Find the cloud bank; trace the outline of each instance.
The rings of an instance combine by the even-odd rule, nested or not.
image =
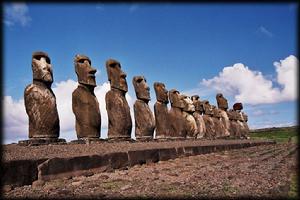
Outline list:
[[[296,89],[297,81],[297,73],[299,61],[295,56],[291,55],[286,58],[277,62],[273,63],[275,67],[276,73],[276,82],[280,87],[275,87],[272,81],[266,78],[261,72],[257,71],[253,71],[248,67],[241,63],[237,63],[232,66],[228,66],[223,68],[219,75],[207,80],[205,79],[202,80],[201,85],[205,86],[217,92],[221,92],[226,95],[234,96],[235,101],[242,102],[242,103],[255,105],[260,104],[264,104],[277,103],[287,101],[293,101],[297,99],[297,87]]]
[[[70,79],[66,81],[62,81],[58,83],[54,83],[52,89],[56,97],[57,106],[60,122],[60,137],[66,139],[68,141],[76,139],[75,122],[75,117],[72,110],[72,92],[77,88],[78,82]],[[28,139],[28,117],[25,110],[24,100],[22,99],[16,101],[10,96],[5,96],[3,101],[4,109],[4,137],[5,143],[17,142],[19,140],[23,140]],[[106,109],[105,98],[105,94],[109,91],[110,87],[109,82],[106,82],[101,85],[97,86],[94,91],[99,103],[100,110],[101,114],[101,138],[107,138],[108,120]],[[133,125],[134,126],[133,104],[134,102],[133,98],[127,93],[126,98],[130,107],[131,114]],[[133,126],[133,133],[135,128]]]
[[[6,5],[4,11],[4,22],[7,26],[11,26],[19,24],[20,25],[24,27],[30,24],[31,20],[32,20],[30,16],[29,15],[29,11],[28,6],[24,3],[20,3],[20,2],[18,3],[14,3]]]

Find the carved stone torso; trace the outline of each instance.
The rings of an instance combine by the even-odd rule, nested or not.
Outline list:
[[[153,135],[155,127],[155,120],[152,112],[150,109],[148,104],[144,101],[137,99],[134,105],[135,125],[135,135],[137,139],[142,138],[153,138]]]
[[[130,109],[127,101],[125,97],[125,93],[117,89],[112,88],[111,90],[107,92],[105,98],[106,104],[106,108],[108,116],[109,121],[108,128],[108,138],[131,138],[132,122],[130,113]]]
[[[170,130],[170,137],[173,138],[184,138],[186,137],[186,133],[184,125],[184,120],[182,110],[183,109],[175,107],[171,107],[170,111],[169,112]]]
[[[230,134],[230,121],[226,111],[220,109],[221,120],[225,129],[224,132],[224,136],[229,136]]]
[[[240,137],[240,125],[238,124],[236,115],[235,111],[231,110],[227,111],[227,112],[230,122],[230,131],[229,131],[231,136],[236,137]]]
[[[215,132],[214,123],[212,117],[210,115],[204,114],[203,117],[203,121],[204,119],[206,129],[205,138],[213,139],[215,136]]]
[[[169,124],[168,117],[169,119],[168,113],[168,109],[167,104],[157,101],[154,106],[155,121],[156,127],[156,138],[166,138],[168,135],[169,137]]]
[[[195,120],[195,119],[191,113],[184,111],[183,110],[183,115],[186,134],[186,137],[189,138],[195,138],[198,133],[197,124]]]
[[[206,130],[205,123],[203,119],[203,116],[201,115],[199,111],[195,111],[193,114],[194,117],[196,122],[197,126],[198,133],[197,138],[203,138],[205,135]]]
[[[215,138],[216,137],[220,137],[224,135],[225,127],[223,125],[222,120],[221,122],[220,118],[213,116],[212,119],[214,123]]]
[[[60,130],[59,122],[59,118],[56,105],[56,99],[54,94],[52,90],[43,84],[36,84],[34,83],[29,85],[25,88],[24,95],[25,104],[26,112],[29,118],[29,138],[59,138],[59,128]]]
[[[72,108],[75,115],[76,121],[76,128],[77,138],[98,138],[100,137],[101,125],[101,117],[98,100],[97,99],[93,92],[90,91],[87,87],[80,84],[79,85],[73,92],[72,95]]]

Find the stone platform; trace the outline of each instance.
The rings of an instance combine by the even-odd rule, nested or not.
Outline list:
[[[56,144],[66,144],[66,140],[65,139],[57,138],[31,138],[33,139],[26,140],[22,140],[18,142],[18,145],[23,146],[37,146],[41,145]]]
[[[45,181],[60,178],[67,178],[75,176],[111,171],[115,169],[124,169],[139,164],[162,161],[179,157],[190,156],[226,150],[243,148],[260,145],[274,144],[274,141],[264,140],[185,140],[183,141],[164,141],[158,142],[154,141],[142,142],[133,142],[125,141],[113,142],[89,143],[79,144],[69,143],[62,145],[23,146],[15,144],[3,145],[3,172],[2,180],[4,185],[10,185],[17,186],[28,185],[37,180]]]

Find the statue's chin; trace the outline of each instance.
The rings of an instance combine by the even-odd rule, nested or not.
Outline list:
[[[97,86],[96,83],[95,79],[91,78],[92,79],[84,80],[79,80],[78,82],[85,85],[90,86],[96,87]]]
[[[50,74],[46,74],[42,79],[44,82],[51,83],[53,82],[53,79],[51,75]]]

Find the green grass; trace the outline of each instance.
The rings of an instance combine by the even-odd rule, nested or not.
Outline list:
[[[293,127],[289,128],[280,128],[272,129],[264,131],[258,132],[250,132],[250,138],[255,139],[270,139],[274,140],[279,143],[286,142],[288,142],[290,139],[292,143],[297,143],[297,138],[298,134],[297,132],[297,128]]]
[[[298,182],[297,178],[298,178],[296,174],[292,174],[291,179],[290,185],[290,189],[288,193],[288,197],[291,199],[298,199],[299,195],[298,186]]]

